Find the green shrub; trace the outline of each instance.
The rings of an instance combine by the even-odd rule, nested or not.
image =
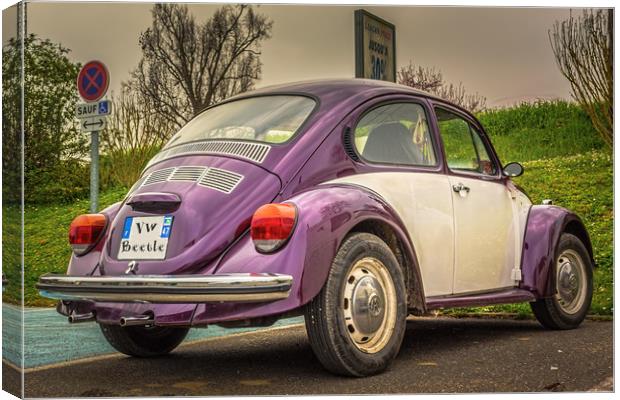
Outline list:
[[[492,109],[479,113],[477,116],[489,134],[493,136],[497,136],[509,134],[515,130],[527,128],[548,129],[556,129],[570,124],[580,123],[587,127],[587,130],[594,130],[587,115],[575,104],[559,100],[555,101],[539,101],[532,103],[523,103],[519,105],[511,107],[498,109]]]
[[[159,151],[160,146],[143,147],[111,150],[102,158],[101,169],[101,182],[106,188],[111,187],[119,187],[130,188],[138,179],[147,162]]]
[[[64,162],[48,169],[26,169],[25,174],[25,203],[32,204],[67,203],[76,201],[77,199],[89,197],[90,168],[88,163],[73,160]]]
[[[532,160],[577,154],[604,147],[604,143],[599,137],[587,115],[576,104],[564,101],[540,101],[535,103],[524,103],[518,106],[502,109],[489,110],[478,114],[477,116],[488,134],[502,162],[518,161],[523,162]]]

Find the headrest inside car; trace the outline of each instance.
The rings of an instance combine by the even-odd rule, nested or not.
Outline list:
[[[414,165],[418,165],[423,163],[423,158],[418,148],[413,143],[412,133],[401,122],[389,122],[375,127],[370,133],[362,154],[365,159],[372,162],[397,164]]]

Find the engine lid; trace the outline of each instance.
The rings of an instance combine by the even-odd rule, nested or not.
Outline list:
[[[238,237],[248,229],[252,215],[262,205],[272,202],[281,189],[281,182],[277,176],[254,164],[231,158],[208,156],[189,156],[172,159],[153,166],[146,172],[126,199],[112,223],[100,264],[102,274],[116,275],[128,273],[143,274],[169,274],[190,273],[200,270],[213,261]]]

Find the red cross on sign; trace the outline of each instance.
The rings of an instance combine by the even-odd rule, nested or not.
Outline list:
[[[78,75],[77,81],[77,85],[80,96],[85,100],[90,102],[99,100],[104,96],[108,88],[109,82],[109,75],[107,69],[104,64],[98,61],[90,61],[83,66]]]

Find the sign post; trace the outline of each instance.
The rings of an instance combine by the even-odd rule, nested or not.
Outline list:
[[[90,212],[95,214],[98,210],[98,200],[99,178],[99,131],[91,131],[91,141],[90,152],[91,158],[90,181]]]
[[[90,61],[83,66],[78,75],[77,82],[78,91],[80,95],[87,103],[78,104],[76,107],[76,116],[80,121],[80,128],[82,132],[91,132],[91,139],[90,154],[91,158],[90,181],[90,212],[95,213],[98,209],[99,171],[99,132],[106,127],[106,118],[111,112],[111,102],[107,100],[99,101],[106,94],[109,83],[109,75],[107,69],[104,64],[98,61]]]
[[[396,82],[396,62],[395,27],[394,25],[364,10],[360,9],[355,11],[355,52],[356,78],[362,78]]]

